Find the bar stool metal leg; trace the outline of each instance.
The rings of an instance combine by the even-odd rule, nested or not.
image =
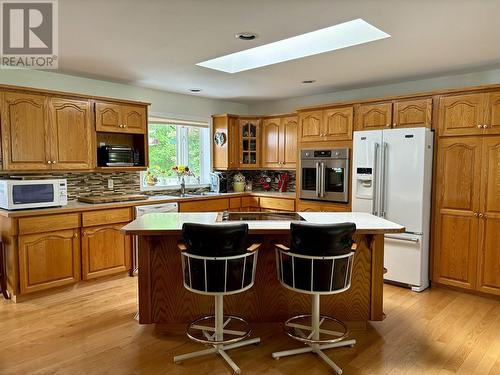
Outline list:
[[[277,359],[283,357],[311,352],[316,354],[329,366],[338,374],[342,374],[343,372],[341,368],[322,351],[324,350],[339,347],[349,346],[353,347],[356,342],[356,339],[342,340],[336,342],[320,344],[320,333],[325,333],[334,336],[342,337],[344,333],[321,329],[321,325],[327,317],[320,317],[320,294],[312,294],[311,326],[285,322],[285,326],[294,328],[304,340],[310,340],[311,342],[303,341],[308,346],[300,348],[272,353],[272,358]],[[303,330],[310,331],[309,335],[306,335]],[[295,317],[288,320],[291,320],[298,317]]]
[[[200,330],[202,331],[208,342],[213,341],[212,348],[184,354],[180,355],[174,357],[174,363],[179,364],[184,360],[212,354],[219,354],[226,362],[236,374],[240,374],[241,370],[225,351],[249,345],[254,345],[260,343],[260,338],[254,338],[247,340],[240,340],[233,343],[226,344],[220,343],[224,341],[224,333],[240,336],[248,337],[250,333],[249,331],[227,330],[225,328],[230,321],[237,318],[230,316],[224,323],[223,306],[223,295],[215,295],[215,326],[213,327],[197,324],[196,321],[191,324],[189,328]],[[202,320],[209,317],[204,317],[198,320]]]

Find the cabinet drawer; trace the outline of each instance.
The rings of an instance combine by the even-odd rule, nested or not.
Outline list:
[[[298,201],[297,207],[297,211],[302,212],[349,212],[350,210],[349,204],[333,203],[312,202],[310,201]]]
[[[46,232],[50,232],[60,230],[78,228],[80,225],[80,213],[72,213],[70,214],[61,214],[38,216],[34,217],[20,218],[18,223],[19,227],[19,234],[41,233]]]
[[[229,198],[223,199],[216,199],[204,200],[185,202],[180,202],[180,212],[215,212],[227,210],[229,207]]]
[[[241,206],[241,198],[239,197],[235,197],[237,198],[230,198],[229,203],[229,208],[240,208]]]
[[[259,197],[242,197],[242,202],[241,206],[244,207],[254,207],[258,208],[259,206]]]
[[[132,220],[132,212],[131,208],[122,208],[102,210],[96,211],[84,212],[82,216],[83,225],[84,227],[100,225],[118,223],[128,222]]]
[[[264,209],[276,210],[285,211],[295,211],[295,200],[293,199],[275,198],[265,197],[261,197],[260,200],[260,207]]]

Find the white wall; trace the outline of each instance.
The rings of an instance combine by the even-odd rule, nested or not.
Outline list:
[[[0,83],[4,84],[24,86],[92,95],[109,97],[122,99],[137,100],[151,103],[150,114],[174,116],[189,119],[208,119],[212,114],[225,113],[247,114],[248,106],[244,104],[220,100],[197,97],[193,95],[186,95],[123,84],[115,83],[44,71],[24,70],[0,70]]]
[[[249,105],[249,114],[273,114],[291,112],[298,108],[307,106],[332,103],[350,100],[362,99],[387,96],[408,94],[439,89],[456,88],[486,84],[493,84],[500,83],[500,69],[493,69],[484,71],[444,76],[433,78],[409,81],[349,90],[343,90],[324,94],[298,97],[272,101],[258,102]]]

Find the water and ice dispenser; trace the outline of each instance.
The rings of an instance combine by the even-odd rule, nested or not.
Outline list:
[[[356,198],[363,199],[372,199],[373,197],[374,182],[373,167],[356,167],[356,181],[354,189],[355,189],[355,194]]]

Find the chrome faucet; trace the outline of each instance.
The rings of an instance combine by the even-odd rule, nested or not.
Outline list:
[[[184,178],[181,178],[180,187],[180,195],[183,196],[185,195],[185,182]]]

